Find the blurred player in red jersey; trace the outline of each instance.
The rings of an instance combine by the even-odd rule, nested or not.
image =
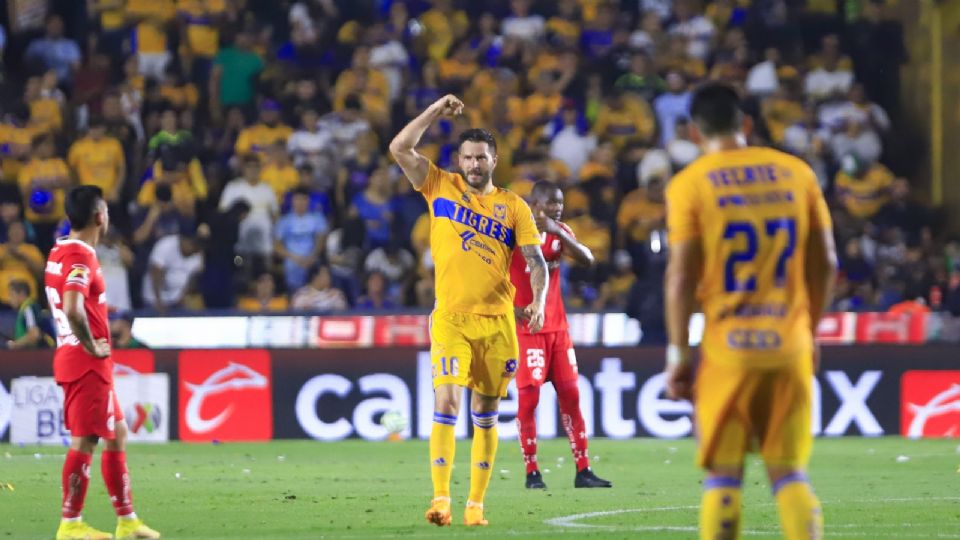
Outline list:
[[[106,440],[101,462],[101,472],[118,518],[115,538],[159,538],[160,534],[146,526],[133,510],[129,473],[126,464],[125,447],[128,430],[114,390],[111,352],[104,278],[94,249],[109,227],[108,209],[101,189],[95,186],[80,186],[71,190],[66,197],[65,208],[71,227],[70,236],[59,239],[51,251],[45,269],[45,290],[57,329],[57,348],[54,358],[54,377],[64,391],[65,426],[71,431],[71,442],[62,473],[63,506],[61,522],[55,538],[59,540],[85,539],[90,540],[113,538],[111,534],[96,530],[82,521],[81,512],[89,481],[92,454],[101,437]]]
[[[518,432],[526,468],[526,488],[545,490],[546,486],[538,468],[536,454],[537,431],[535,413],[539,398],[541,385],[549,379],[554,385],[558,398],[563,426],[569,438],[577,470],[574,485],[578,488],[612,487],[610,482],[597,477],[589,467],[585,423],[579,407],[578,371],[560,289],[559,269],[561,255],[566,254],[581,264],[592,266],[595,260],[589,249],[577,241],[571,229],[559,221],[563,210],[563,192],[554,184],[543,181],[536,183],[531,193],[531,206],[541,238],[541,248],[550,273],[543,329],[534,335],[520,316],[522,309],[530,303],[532,296],[527,266],[522,255],[515,251],[511,265],[511,280],[516,289],[514,304],[517,309],[517,329],[520,352],[519,365],[516,379],[519,393]]]

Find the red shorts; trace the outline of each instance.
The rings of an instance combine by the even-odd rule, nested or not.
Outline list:
[[[124,419],[112,381],[107,382],[95,372],[89,371],[78,380],[61,384],[64,391],[64,405],[65,423],[72,436],[97,436],[110,440],[115,439],[115,423]]]
[[[539,386],[549,380],[555,385],[567,381],[578,381],[578,372],[576,358],[571,339],[568,332],[564,331],[533,334],[518,333],[520,357],[519,366],[516,378],[518,388],[523,388],[527,386]]]

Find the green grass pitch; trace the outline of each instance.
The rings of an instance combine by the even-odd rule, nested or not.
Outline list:
[[[613,490],[573,490],[573,468],[566,440],[541,441],[540,461],[549,490],[533,492],[523,489],[524,470],[517,443],[502,440],[486,505],[491,526],[478,530],[462,526],[462,509],[469,486],[469,441],[459,442],[454,475],[454,527],[440,529],[426,524],[423,518],[431,493],[425,441],[391,443],[280,441],[261,444],[188,445],[178,443],[134,446],[128,451],[137,512],[169,539],[461,537],[520,537],[695,538],[700,474],[692,465],[693,441],[623,440],[593,440],[591,446],[596,473],[615,482]],[[810,476],[824,504],[827,538],[883,539],[960,538],[960,455],[957,440],[923,440],[842,438],[816,440]],[[0,482],[13,484],[14,490],[0,489],[0,539],[52,538],[57,525],[63,448],[0,446]],[[779,538],[777,515],[759,461],[749,458],[744,498],[744,537]],[[112,531],[115,522],[98,470],[99,458],[94,463],[84,516],[93,526]]]

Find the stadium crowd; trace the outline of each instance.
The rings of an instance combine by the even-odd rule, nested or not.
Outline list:
[[[486,127],[500,139],[496,183],[525,196],[537,179],[555,182],[566,190],[565,221],[597,257],[595,268],[565,267],[565,294],[570,307],[627,311],[652,333],[662,326],[662,276],[666,259],[663,190],[672,175],[699,155],[686,121],[691,89],[701,80],[726,80],[741,89],[754,126],[751,143],[778,146],[810,162],[831,202],[842,265],[835,310],[884,310],[905,300],[923,299],[927,307],[960,313],[960,241],[938,234],[938,214],[912,194],[916,170],[910,142],[898,128],[899,64],[907,60],[899,23],[887,18],[882,0],[565,0],[409,1],[273,0],[96,0],[50,15],[38,35],[7,35],[0,134],[0,302],[19,308],[25,296],[36,296],[46,251],[64,230],[63,195],[68,186],[91,183],[102,187],[110,203],[112,232],[98,249],[111,309],[169,311],[223,308],[255,312],[432,307],[433,287],[426,204],[390,160],[384,146],[405,122],[446,92],[464,98],[465,116],[432,127],[420,151],[444,168],[456,169],[456,136],[467,127]]]

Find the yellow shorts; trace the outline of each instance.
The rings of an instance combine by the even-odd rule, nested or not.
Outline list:
[[[506,397],[507,387],[517,370],[518,345],[516,333],[515,318],[513,313],[492,316],[449,312],[435,310],[430,319],[432,375],[434,388],[444,384],[454,384],[467,387],[481,395]]]
[[[696,433],[698,440],[697,464],[705,469],[715,466],[742,466],[745,454],[758,449],[767,464],[804,467],[808,462],[812,447],[811,418],[812,394],[812,361],[794,362],[781,368],[751,369],[714,363],[705,358],[699,369],[694,389],[694,406]]]

